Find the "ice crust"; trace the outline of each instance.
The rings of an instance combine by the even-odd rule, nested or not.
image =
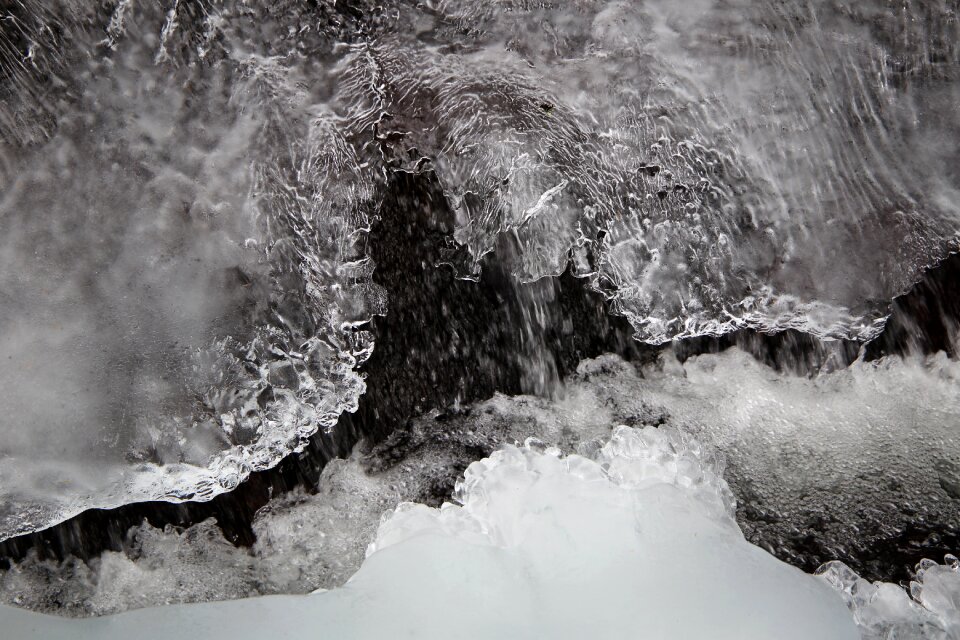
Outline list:
[[[910,593],[891,583],[871,583],[861,578],[847,566],[839,562],[828,563],[818,571],[819,576],[828,582],[842,597],[853,614],[861,633],[862,640],[955,640],[960,637],[960,573],[956,556],[947,555],[943,565],[927,559],[918,566],[916,579],[910,582]]]
[[[940,465],[921,448],[950,457],[955,391],[952,362],[940,358],[862,364],[811,379],[777,373],[736,350],[677,362],[670,357],[638,367],[612,355],[584,361],[557,399],[498,395],[482,404],[426,415],[390,441],[327,465],[316,494],[294,493],[274,499],[257,517],[254,527],[259,540],[250,551],[231,546],[211,521],[183,531],[135,528],[124,552],[109,552],[90,563],[25,560],[1,576],[0,591],[4,602],[59,615],[102,615],[144,606],[281,593],[301,593],[338,587],[361,566],[366,546],[385,547],[417,530],[449,527],[467,537],[469,517],[428,509],[452,489],[452,481],[481,450],[490,452],[533,433],[543,442],[493,455],[492,461],[475,464],[456,494],[487,518],[483,469],[510,461],[495,477],[519,463],[540,470],[533,462],[554,446],[597,460],[616,484],[630,483],[632,474],[640,474],[640,484],[662,481],[683,486],[684,497],[710,516],[711,526],[731,528],[731,490],[742,499],[736,516],[752,541],[795,563],[817,563],[805,541],[816,534],[824,559],[851,554],[868,566],[871,540],[895,533],[915,519],[955,521],[955,502],[940,483]],[[954,564],[923,562],[909,592],[892,583],[868,583],[840,562],[827,563],[819,573],[848,605],[864,640],[956,639],[960,581]],[[622,460],[617,452],[640,444],[631,437],[602,449],[614,423],[660,425],[664,433],[644,428],[642,440],[664,455]],[[522,527],[511,521],[475,534],[502,542],[513,540]],[[711,435],[701,426],[708,420],[714,425],[715,443],[727,447],[723,462],[712,444],[699,444],[692,434]],[[862,435],[873,427],[911,435],[874,442]],[[538,515],[533,503],[502,502],[499,514],[514,509]],[[421,503],[404,505],[376,534],[381,515],[405,500]],[[799,456],[802,475],[775,454],[780,450]],[[877,473],[904,479],[897,486],[876,481]],[[830,428],[833,445],[823,449],[823,429]],[[864,464],[857,472],[846,465]]]
[[[322,593],[141,610],[107,618],[68,621],[5,607],[0,608],[0,622],[10,638],[149,638],[190,637],[260,638],[264,636],[360,638],[383,637],[457,638],[628,637],[641,631],[649,637],[809,640],[813,638],[854,639],[859,635],[849,613],[823,582],[781,562],[745,541],[734,521],[730,490],[698,448],[668,429],[622,427],[589,457],[566,455],[535,441],[504,448],[468,468],[452,502],[436,508],[404,502],[381,524],[363,566],[344,587]]]
[[[378,126],[391,159],[408,170],[428,167],[441,182],[457,218],[456,240],[471,250],[473,264],[455,264],[466,277],[475,276],[483,257],[492,252],[523,281],[559,274],[569,264],[633,323],[638,339],[659,344],[675,337],[722,333],[744,325],[773,331],[793,328],[823,336],[870,338],[882,329],[886,301],[918,279],[921,269],[955,245],[957,179],[941,171],[942,152],[955,159],[955,147],[924,141],[957,136],[956,128],[914,101],[916,97],[953,114],[956,83],[902,86],[889,61],[917,55],[936,38],[956,43],[958,25],[944,3],[911,3],[909,28],[888,4],[877,2],[672,2],[482,3],[452,0],[438,4],[436,17],[409,16],[414,32],[432,32],[433,42],[458,41],[453,50],[423,44],[398,33],[353,47],[345,62],[345,97],[362,127]],[[946,45],[944,72],[954,78],[958,59],[955,45]]]

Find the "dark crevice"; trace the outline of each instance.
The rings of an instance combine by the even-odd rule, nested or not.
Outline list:
[[[942,351],[952,358],[957,357],[957,339],[960,326],[960,254],[952,254],[927,270],[920,281],[906,293],[894,299],[890,306],[890,314],[882,333],[866,344],[853,340],[824,340],[795,330],[767,333],[744,329],[717,337],[707,336],[676,341],[672,346],[675,354],[681,362],[692,356],[707,353],[717,353],[736,346],[777,371],[802,375],[810,375],[848,366],[860,357],[870,361],[886,356],[930,355]]]
[[[673,344],[674,355],[682,362],[695,355],[720,352],[730,348],[736,347],[750,354],[759,361],[779,372],[801,375],[810,375],[823,371],[846,367],[857,359],[861,346],[859,342],[851,340],[826,341],[798,331],[792,330],[769,334],[743,329],[717,337],[700,337],[678,341]]]
[[[865,355],[866,359],[875,359],[886,355],[929,354],[942,351],[954,359],[957,355],[957,331],[960,324],[960,254],[952,254],[940,263],[928,270],[920,281],[906,293],[894,299],[891,305],[891,313],[883,333],[866,346]]]

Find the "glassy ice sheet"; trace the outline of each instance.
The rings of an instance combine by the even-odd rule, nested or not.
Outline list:
[[[37,56],[61,56],[43,98],[21,89],[0,121],[7,143],[0,201],[0,363],[0,539],[44,527],[91,507],[111,507],[133,501],[206,499],[234,487],[252,471],[273,466],[318,430],[331,428],[342,411],[354,409],[365,384],[353,369],[373,348],[369,333],[353,328],[384,308],[383,296],[369,280],[372,269],[361,249],[368,218],[362,206],[372,188],[350,143],[289,68],[274,58],[213,50],[216,33],[179,34],[175,16],[123,2],[103,32],[73,24],[40,25],[64,30],[66,42]],[[37,123],[49,116],[57,122],[42,140],[18,140],[33,133],[16,119]],[[41,80],[14,68],[14,79],[30,87]],[[190,49],[170,58],[165,47]]]

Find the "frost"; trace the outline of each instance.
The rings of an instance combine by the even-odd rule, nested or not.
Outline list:
[[[325,636],[343,638],[406,635],[428,638],[457,637],[627,637],[642,630],[656,637],[761,639],[858,638],[852,618],[826,585],[778,561],[745,541],[730,516],[729,492],[712,465],[682,438],[663,429],[621,427],[593,457],[567,456],[534,442],[505,448],[470,466],[456,491],[457,502],[437,509],[409,503],[400,505],[380,527],[364,565],[343,588],[307,596],[292,596],[136,611],[114,618],[66,621],[4,607],[0,611],[4,629],[18,638],[120,638],[135,632],[161,638],[213,629],[226,638],[255,638],[267,633],[294,638]]]

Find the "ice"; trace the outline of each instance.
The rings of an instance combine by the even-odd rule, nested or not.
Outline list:
[[[61,564],[29,558],[0,575],[0,595],[5,603],[59,615],[101,615],[161,604],[239,598],[254,594],[307,593],[319,588],[337,590],[361,565],[368,543],[379,548],[407,540],[415,531],[439,527],[458,536],[509,546],[525,534],[528,519],[554,518],[555,510],[541,509],[528,496],[498,500],[493,508],[483,497],[495,490],[513,496],[517,477],[548,473],[554,463],[589,480],[600,465],[604,480],[641,493],[653,486],[675,486],[714,527],[733,528],[733,514],[752,542],[812,571],[822,562],[843,556],[874,573],[890,573],[891,561],[871,556],[878,543],[919,522],[956,522],[957,506],[941,483],[938,460],[952,458],[956,363],[940,358],[863,363],[812,378],[778,373],[736,349],[677,362],[670,355],[655,363],[633,364],[611,355],[583,361],[556,399],[498,395],[483,403],[427,414],[373,449],[359,448],[349,459],[334,461],[325,469],[316,494],[295,492],[274,499],[255,519],[256,544],[250,549],[233,548],[210,521],[184,531],[135,528],[123,552],[109,552],[87,564],[72,559]],[[871,584],[837,561],[819,571],[849,605],[863,638],[932,638],[956,638],[957,578],[955,564],[935,565],[923,562],[910,592],[891,582]],[[476,457],[506,447],[486,461],[471,466],[456,493],[469,512],[430,509],[453,489],[452,480]],[[568,467],[578,457],[556,458],[556,450],[579,453],[590,461]],[[381,515],[408,502],[376,534]],[[616,424],[651,425],[640,430],[610,430]],[[870,439],[871,429],[887,429],[889,438]],[[509,444],[536,436],[520,449]],[[797,456],[796,465],[784,461],[783,455]],[[735,513],[731,491],[741,499]],[[576,489],[564,488],[563,495],[578,495]]]
[[[518,281],[531,282],[571,269],[632,323],[639,339],[653,343],[747,327],[866,339],[880,332],[890,300],[957,245],[959,23],[949,2],[762,0],[515,2],[277,2],[266,0],[155,3],[22,0],[0,8],[0,539],[45,527],[87,509],[144,500],[204,500],[235,487],[253,471],[272,466],[355,406],[365,384],[357,369],[373,349],[365,324],[386,307],[364,244],[398,171],[438,182],[454,217],[450,261],[460,277],[473,278],[490,252]],[[279,497],[257,516],[253,548],[236,549],[209,520],[184,530],[137,527],[122,548],[84,563],[28,557],[2,573],[0,593],[23,607],[80,615],[106,614],[151,605],[333,588],[329,595],[177,609],[190,621],[253,632],[365,633],[404,623],[419,635],[509,622],[519,635],[557,635],[648,630],[654,635],[744,635],[834,637],[832,621],[851,631],[820,583],[778,564],[758,548],[809,569],[833,558],[885,576],[892,561],[874,552],[882,543],[908,541],[910,553],[935,547],[960,518],[957,363],[883,360],[803,379],[774,373],[737,351],[636,367],[612,356],[589,361],[551,398],[505,397],[423,418],[372,450],[329,465],[318,488]],[[953,560],[942,566],[922,565],[910,595],[891,584],[870,585],[838,564],[823,573],[844,595],[865,635],[957,634]],[[535,333],[539,301],[523,311],[523,388],[545,391],[550,365]],[[63,625],[63,635],[121,633],[125,619],[170,634],[168,612],[144,611],[114,620]],[[506,446],[468,474],[457,493],[464,506],[433,509],[466,463]],[[11,625],[59,626],[60,622],[4,609]],[[359,565],[383,511],[410,500],[379,528],[370,559]],[[736,526],[715,450],[727,454],[723,475],[739,501]],[[611,445],[600,444],[618,422],[662,428],[617,432]]]
[[[861,630],[862,640],[952,640],[960,637],[960,574],[956,557],[948,555],[942,565],[927,559],[918,566],[916,580],[910,583],[910,595],[900,587],[887,583],[871,583],[863,579],[841,562],[832,562],[819,569],[818,574],[842,596]]]
[[[385,442],[368,450],[361,444],[350,458],[332,460],[324,469],[313,494],[298,490],[273,498],[256,516],[252,527],[257,540],[251,549],[237,548],[225,540],[212,519],[181,531],[171,526],[162,531],[146,523],[130,530],[121,551],[108,551],[86,563],[71,557],[62,562],[39,558],[35,552],[0,574],[0,602],[59,615],[82,616],[111,614],[145,606],[239,598],[253,594],[304,593],[341,586],[360,566],[367,547],[373,540],[382,515],[406,500],[436,505],[450,496],[455,480],[476,457],[488,454],[504,443],[515,443],[531,435],[571,452],[610,435],[611,425],[625,413],[616,409],[600,411],[592,389],[584,389],[557,403],[529,396],[497,396],[470,409],[426,415]],[[615,360],[605,370],[597,386],[612,380],[635,381],[631,366]]]
[[[733,519],[729,491],[714,466],[683,438],[665,429],[620,427],[591,457],[561,454],[532,440],[522,447],[508,446],[469,467],[457,489],[455,502],[436,508],[405,502],[382,523],[364,565],[343,588],[307,596],[287,596],[141,610],[107,618],[68,621],[5,607],[0,610],[0,620],[10,637],[27,639],[140,637],[151,638],[197,635],[238,639],[264,636],[361,638],[394,636],[486,638],[493,637],[626,637],[642,633],[654,637],[762,639],[858,638],[858,631],[850,614],[824,583],[782,563],[745,541]]]
[[[415,481],[408,490],[398,489],[396,474],[367,475],[357,456],[347,460],[334,460],[324,469],[318,493],[310,495],[298,490],[274,499],[256,515],[253,526],[257,539],[252,549],[239,548],[228,542],[212,518],[181,531],[171,526],[161,530],[146,523],[130,530],[121,551],[107,551],[86,563],[72,558],[62,562],[43,560],[32,554],[0,574],[0,599],[20,607],[67,616],[107,615],[141,607],[222,600],[277,593],[303,593],[340,586],[359,568],[369,543],[373,540],[382,514],[406,499],[418,498]]]
[[[467,279],[491,251],[519,281],[532,281],[571,268],[633,324],[639,339],[655,343],[749,326],[767,330],[797,328],[820,336],[869,338],[881,329],[889,301],[957,245],[957,106],[958,21],[946,2],[911,3],[903,12],[885,2],[631,2],[592,0],[581,2],[293,3],[255,0],[162,4],[22,1],[3,9],[0,37],[0,287],[2,299],[0,471],[0,539],[40,529],[83,510],[142,500],[203,500],[234,487],[253,470],[268,468],[353,407],[365,387],[355,368],[373,349],[364,323],[387,307],[364,244],[393,172],[427,173],[439,182],[454,216],[453,241],[470,251],[444,257]]]
[[[555,399],[498,394],[486,401],[423,415],[373,448],[361,444],[349,459],[332,461],[324,470],[315,493],[297,491],[274,498],[254,519],[255,543],[251,549],[233,548],[210,522],[182,531],[160,531],[147,525],[133,529],[123,549],[83,563],[71,558],[61,563],[30,556],[0,575],[0,601],[43,612],[73,615],[101,615],[149,605],[244,597],[249,594],[302,593],[339,586],[360,567],[364,549],[373,539],[381,514],[405,500],[434,506],[450,495],[456,478],[474,459],[531,436],[566,453],[595,453],[616,424],[665,426],[682,434],[691,449],[699,441],[706,457],[723,452],[723,474],[738,498],[737,519],[749,541],[810,572],[826,562],[841,559],[866,574],[892,580],[920,558],[941,556],[952,538],[941,539],[960,518],[960,503],[951,492],[950,462],[959,456],[954,425],[957,408],[956,364],[940,356],[924,360],[882,360],[809,378],[773,370],[734,348],[721,354],[697,356],[679,364],[670,354],[655,363],[631,363],[611,354],[583,361]],[[910,550],[912,560],[900,554],[882,555],[885,547]],[[123,584],[142,584],[140,589],[117,588]]]
[[[0,574],[0,601],[29,609],[67,616],[107,615],[145,606],[232,599],[276,593],[304,593],[341,586],[358,570],[383,515],[404,501],[421,500],[437,504],[436,494],[448,498],[454,481],[468,462],[449,449],[407,454],[397,466],[357,451],[351,458],[333,460],[324,468],[315,493],[298,490],[276,497],[257,513],[252,526],[256,541],[251,548],[239,548],[227,541],[212,518],[183,530],[170,526],[162,530],[145,523],[130,530],[120,551],[107,551],[85,563],[71,557],[62,562],[39,558],[35,552]]]
[[[736,348],[718,354],[693,357],[681,364],[669,356],[643,370],[644,380],[633,389],[648,403],[670,414],[666,422],[725,454],[728,477],[741,503],[741,522],[748,539],[809,570],[829,560],[841,559],[888,575],[872,551],[888,541],[911,540],[910,545],[934,545],[929,553],[936,553],[937,534],[946,534],[960,519],[960,504],[953,489],[954,461],[960,459],[960,437],[955,416],[960,415],[960,366],[942,353],[926,358],[887,358],[874,362],[863,362],[810,377],[778,373]]]
[[[942,3],[911,3],[908,22],[888,4],[877,2],[685,2],[480,3],[452,0],[438,5],[436,17],[408,16],[414,28],[440,42],[458,39],[451,51],[394,34],[353,48],[346,60],[345,98],[360,127],[378,127],[392,161],[408,170],[425,167],[436,173],[457,216],[456,240],[470,249],[476,263],[460,267],[469,278],[490,251],[525,282],[560,273],[569,263],[634,324],[638,339],[660,343],[679,336],[715,334],[746,326],[770,330],[797,329],[823,336],[869,338],[881,330],[888,300],[918,279],[922,269],[956,246],[957,174],[942,167],[956,162],[956,126],[941,114],[956,114],[956,84],[942,81],[956,76],[958,27],[953,11]],[[911,60],[904,70],[892,61]]]
[[[162,47],[173,47],[181,36],[175,18],[153,3],[119,3],[111,21],[108,53],[82,7],[64,3],[64,16],[29,2],[21,7],[27,15],[2,19],[33,34],[36,53],[75,89],[70,98],[34,106],[59,110],[57,127],[22,148],[0,148],[0,289],[2,293],[0,366],[0,539],[40,529],[85,510],[148,500],[205,500],[235,487],[253,471],[272,467],[319,429],[330,429],[343,411],[354,410],[365,383],[354,368],[371,353],[372,336],[356,326],[385,309],[383,295],[370,281],[372,267],[360,248],[369,221],[359,205],[372,191],[354,151],[332,124],[332,114],[310,101],[295,72],[268,57],[235,51],[213,66],[179,59],[158,62],[155,34],[163,34]],[[62,41],[53,52],[40,47],[54,31]],[[30,84],[32,70],[17,70],[17,82]],[[28,111],[29,90],[12,101]],[[199,27],[183,15],[183,29]],[[4,134],[11,122],[0,118]]]

